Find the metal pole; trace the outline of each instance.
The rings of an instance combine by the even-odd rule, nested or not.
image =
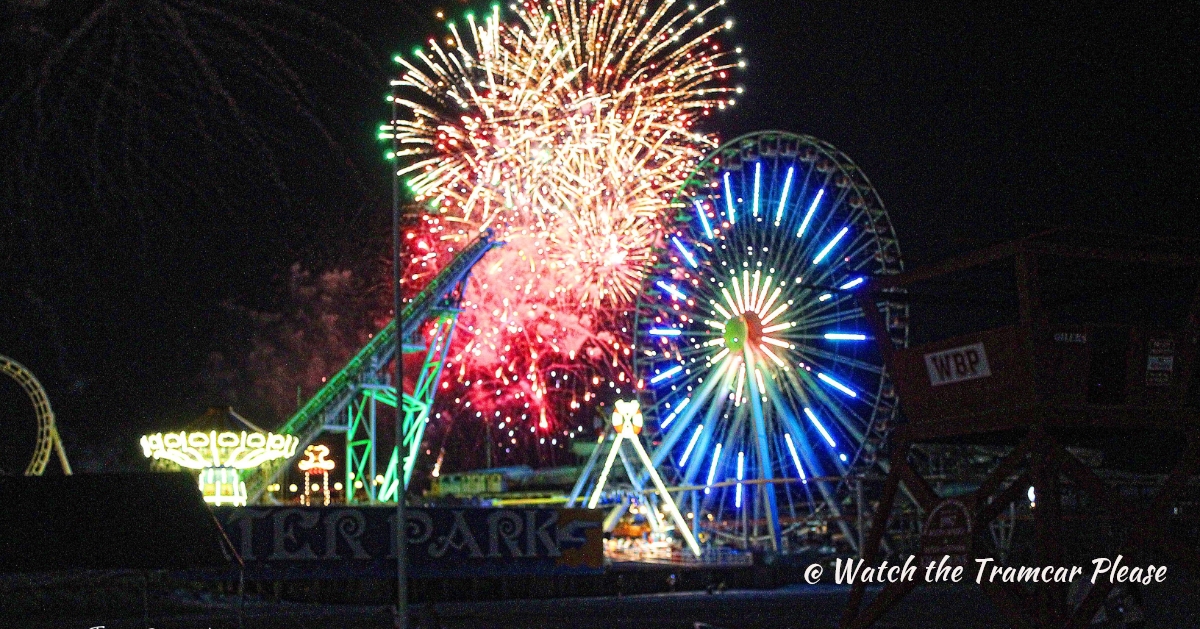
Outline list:
[[[864,547],[865,543],[864,508],[864,502],[863,481],[861,475],[855,480],[856,498],[856,521],[857,525],[859,558],[863,559],[865,555]]]
[[[401,310],[400,275],[400,211],[401,207],[399,178],[396,172],[396,164],[392,162],[390,174],[392,182],[392,223],[394,315],[395,321],[395,383],[397,398],[395,424],[395,446],[397,450],[397,468],[398,484],[396,510],[396,568],[397,580],[396,629],[408,629],[407,557],[407,540],[405,504],[406,490],[403,444],[403,344],[402,323],[399,319]],[[399,116],[395,100],[395,87],[392,91],[392,115],[393,135],[392,140],[393,160],[399,151],[394,125]]]

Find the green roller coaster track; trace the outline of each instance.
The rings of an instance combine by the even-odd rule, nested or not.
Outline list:
[[[323,432],[345,432],[347,448],[346,478],[347,496],[355,497],[354,482],[360,479],[368,501],[394,501],[401,492],[398,472],[401,447],[393,447],[390,459],[381,479],[377,473],[376,421],[379,403],[394,409],[397,403],[396,390],[388,369],[396,350],[396,319],[377,334],[309,399],[277,432],[296,436],[300,441],[297,456]],[[491,230],[485,230],[435,276],[425,288],[402,307],[399,318],[404,352],[426,351],[426,357],[417,377],[413,393],[403,393],[403,447],[405,451],[403,470],[404,487],[409,483],[459,312],[458,308],[471,270],[491,249],[505,244],[494,239]],[[289,460],[268,474],[247,478],[249,502],[261,502],[267,490],[295,461]],[[428,344],[416,342],[415,333],[431,319],[434,323]]]

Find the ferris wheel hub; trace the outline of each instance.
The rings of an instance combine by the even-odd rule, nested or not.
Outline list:
[[[727,321],[724,328],[724,344],[732,353],[740,352],[746,347],[755,348],[760,343],[763,335],[763,327],[760,316],[754,311],[747,311]]]

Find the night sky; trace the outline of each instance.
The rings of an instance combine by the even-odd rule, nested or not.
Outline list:
[[[383,117],[389,55],[439,31],[436,8],[454,17],[464,6],[385,2],[304,2],[304,6],[341,24],[342,31],[256,10],[257,19],[299,30],[345,64],[290,38],[273,39],[280,56],[296,73],[273,89],[254,84],[255,68],[218,36],[202,44],[245,115],[240,120],[216,97],[186,98],[204,88],[175,57],[155,55],[160,39],[142,38],[140,46],[113,45],[116,32],[101,32],[75,46],[47,78],[39,73],[48,54],[89,14],[84,7],[53,0],[43,9],[20,10],[21,2],[5,2],[0,23],[0,59],[18,59],[0,70],[0,159],[0,351],[30,366],[48,388],[69,453],[83,466],[136,463],[136,435],[147,428],[168,429],[217,402],[198,382],[211,352],[237,353],[253,331],[229,306],[285,311],[288,269],[297,262],[314,271],[342,267],[368,278],[384,278],[390,224],[387,174],[373,131]],[[1175,235],[1198,234],[1197,48],[1200,8],[1194,3],[1119,3],[1088,11],[1040,2],[1002,7],[983,2],[933,8],[854,2],[732,2],[736,24],[728,43],[743,46],[750,65],[737,81],[747,89],[734,110],[713,117],[710,129],[730,138],[743,132],[775,128],[818,136],[850,155],[874,182],[891,215],[909,267],[995,241],[1062,225]],[[32,419],[15,385],[0,382],[0,425],[17,443],[4,446],[0,468],[12,468],[32,435]],[[151,87],[127,81],[110,97],[89,64],[128,70],[135,54],[146,60],[137,70]],[[122,88],[154,103],[149,112],[119,98]],[[97,153],[105,160],[118,175],[88,175]],[[97,123],[90,112],[101,97],[115,113]],[[302,94],[314,115],[303,115],[289,95]],[[40,102],[30,95],[38,80],[47,86]],[[261,129],[248,140],[240,125]],[[283,418],[259,417],[261,424],[276,425]],[[136,161],[136,177],[120,169]],[[31,163],[42,170],[31,184]]]

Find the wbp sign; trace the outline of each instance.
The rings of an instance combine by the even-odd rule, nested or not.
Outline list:
[[[992,376],[983,343],[976,343],[971,345],[953,348],[924,355],[925,365],[932,385],[937,386]]]

